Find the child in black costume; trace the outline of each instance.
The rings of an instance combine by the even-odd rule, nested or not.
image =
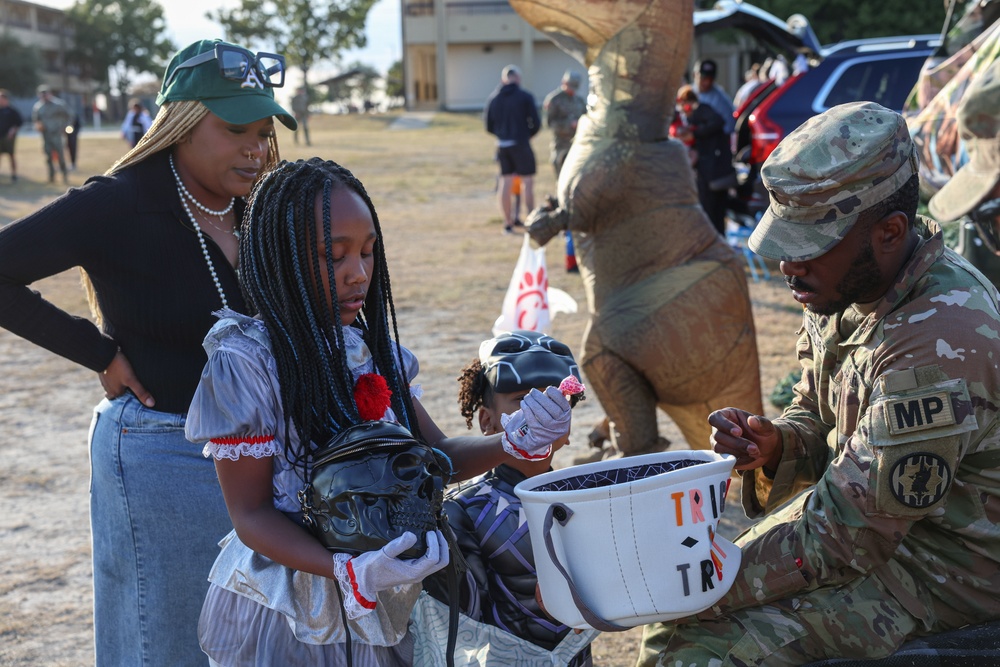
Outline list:
[[[589,645],[597,632],[578,633],[546,614],[536,599],[537,579],[528,528],[513,487],[522,480],[551,470],[551,456],[535,461],[508,461],[448,494],[443,506],[468,568],[460,593],[460,609],[464,615],[456,664],[461,664],[465,656],[475,654],[478,665],[567,665],[574,667],[592,664]],[[528,331],[514,331],[483,342],[478,357],[462,371],[459,398],[462,414],[471,430],[474,418],[484,436],[503,431],[506,414],[531,390],[560,384],[573,407],[583,396],[578,367],[568,346],[544,334]],[[448,591],[445,579],[437,573],[425,581],[425,590],[434,600],[422,595],[414,612],[418,665],[430,665],[444,658],[439,652],[447,618]],[[553,442],[553,452],[568,443],[568,436]]]

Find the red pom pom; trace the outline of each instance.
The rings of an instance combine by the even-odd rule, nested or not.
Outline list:
[[[354,389],[354,397],[361,419],[368,421],[373,421],[382,419],[386,411],[391,406],[390,398],[392,394],[384,377],[374,373],[368,373],[359,376]]]

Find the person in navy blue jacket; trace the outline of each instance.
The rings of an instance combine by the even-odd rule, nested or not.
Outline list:
[[[520,87],[520,72],[516,66],[508,64],[502,71],[501,84],[488,98],[484,112],[485,130],[497,137],[497,159],[500,165],[502,181],[499,191],[499,199],[504,218],[504,233],[513,232],[512,184],[515,174],[521,178],[524,203],[528,211],[534,210],[533,177],[536,171],[536,160],[529,140],[539,131],[541,124],[538,108],[533,95]]]

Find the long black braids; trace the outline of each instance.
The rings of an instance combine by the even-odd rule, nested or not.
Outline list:
[[[240,247],[240,274],[245,297],[267,327],[277,368],[286,425],[293,424],[303,445],[300,453],[292,455],[286,446],[286,457],[301,466],[310,452],[343,428],[361,421],[354,398],[354,380],[346,358],[344,332],[335,293],[331,308],[311,277],[320,275],[320,261],[325,263],[332,292],[336,290],[331,238],[336,212],[331,210],[331,193],[345,186],[360,196],[370,210],[377,238],[373,249],[374,265],[365,302],[354,326],[361,330],[376,367],[391,391],[391,406],[399,421],[419,437],[419,430],[407,380],[401,368],[402,357],[381,228],[375,208],[362,184],[349,170],[333,162],[314,158],[304,161],[282,162],[255,187],[249,198]],[[315,201],[321,197],[325,256],[321,259],[317,250]]]

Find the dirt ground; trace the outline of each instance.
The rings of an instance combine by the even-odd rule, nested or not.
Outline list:
[[[503,236],[494,191],[496,175],[492,143],[474,114],[437,114],[426,129],[390,129],[397,115],[313,118],[311,148],[295,146],[290,133],[279,127],[283,158],[319,156],[338,161],[353,170],[367,186],[383,223],[401,338],[420,358],[425,407],[448,434],[466,430],[457,405],[458,372],[476,353],[497,315],[520,247],[520,236]],[[94,374],[0,330],[0,515],[0,665],[66,667],[92,666],[91,571],[88,519],[89,466],[86,442],[91,410],[103,394]],[[751,284],[765,401],[777,382],[794,368],[793,346],[800,313],[779,279]],[[64,185],[47,185],[38,137],[22,136],[16,145],[20,182],[10,183],[7,159],[0,160],[0,226],[29,213],[64,192]],[[578,313],[557,316],[552,333],[578,350],[586,321],[586,302],[579,276],[564,273],[562,245],[553,243],[548,252],[551,285],[569,292],[581,305]],[[102,172],[124,151],[125,143],[113,134],[85,130],[81,137],[79,169],[70,174],[70,185],[81,185],[88,175]],[[594,644],[595,664],[604,667],[633,667],[641,630],[602,635]],[[46,297],[81,316],[87,315],[77,273],[71,270],[34,285]],[[588,450],[586,435],[603,414],[593,396],[575,409],[572,443],[558,454],[557,466]],[[544,131],[533,143],[540,164],[536,198],[553,191],[553,177],[546,161],[549,136]],[[747,524],[738,503],[730,502],[724,516],[723,533],[731,538]],[[663,414],[660,428],[666,437],[681,443],[680,434]]]

